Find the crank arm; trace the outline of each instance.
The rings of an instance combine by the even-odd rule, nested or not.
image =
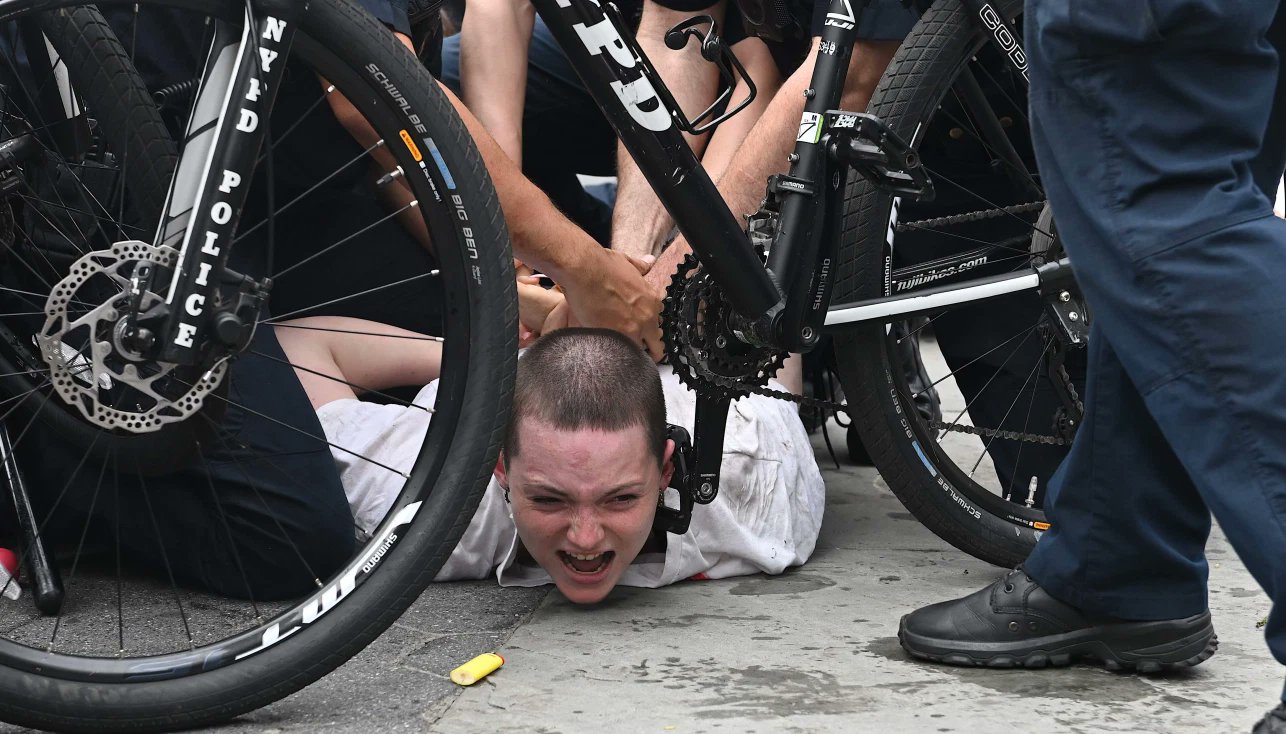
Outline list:
[[[730,400],[725,397],[704,396],[698,391],[694,429],[695,468],[689,477],[688,485],[696,502],[700,504],[710,504],[718,495],[726,423]]]

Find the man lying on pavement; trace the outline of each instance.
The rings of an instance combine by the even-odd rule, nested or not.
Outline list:
[[[810,444],[792,404],[754,396],[732,403],[725,441],[720,494],[712,504],[694,508],[689,532],[678,536],[654,530],[654,521],[674,470],[675,442],[667,437],[667,419],[690,426],[696,398],[667,366],[658,368],[639,347],[612,330],[572,328],[541,336],[519,361],[512,414],[495,474],[467,530],[437,580],[478,579],[494,574],[501,585],[532,586],[553,582],[569,600],[580,603],[599,602],[618,584],[653,588],[693,577],[720,578],[757,572],[776,573],[805,562],[813,551],[822,519],[825,492]],[[370,533],[382,520],[401,486],[387,470],[353,455],[366,456],[400,470],[410,469],[432,419],[429,410],[358,400],[358,391],[427,383],[413,403],[430,408],[436,399],[440,344],[407,337],[414,334],[390,327],[338,317],[320,317],[285,323],[276,333],[316,410],[337,462],[359,533]]]

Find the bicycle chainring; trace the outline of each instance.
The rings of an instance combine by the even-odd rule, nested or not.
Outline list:
[[[662,326],[670,363],[682,382],[691,389],[735,400],[755,392],[793,400],[800,397],[766,388],[767,382],[781,367],[786,357],[785,353],[746,344],[732,334],[727,322],[731,309],[718,286],[694,256],[688,255],[680,265],[667,289],[662,312]]]
[[[703,271],[695,257],[688,255],[678,268],[668,288],[662,313],[662,326],[669,359],[681,381],[692,389],[736,399],[752,393],[836,412],[848,412],[848,405],[766,388],[767,381],[784,362],[786,354],[753,349],[739,341],[727,330],[725,318],[730,308],[710,276]],[[1053,415],[1053,435],[945,423],[940,420],[927,421],[930,429],[1041,444],[1070,445],[1083,410],[1083,404],[1074,383],[1060,362],[1055,370],[1070,404]],[[1046,201],[1016,205],[994,212],[971,213],[930,221],[936,224],[953,224],[1003,216],[1038,212],[1037,234],[1032,237],[1031,250],[1037,263],[1062,255],[1057,235],[1045,236],[1043,232],[1052,232],[1052,216]],[[707,314],[714,315],[709,321],[718,327],[707,328]],[[729,345],[737,344],[736,353],[730,353]]]
[[[225,359],[207,369],[186,367],[137,358],[122,348],[118,327],[132,297],[141,297],[141,312],[163,302],[161,295],[149,291],[131,294],[131,277],[137,267],[146,264],[155,269],[172,269],[178,256],[172,248],[154,246],[138,241],[121,241],[106,250],[93,251],[77,259],[67,275],[53,287],[45,306],[46,321],[34,338],[49,369],[51,382],[61,398],[77,409],[88,422],[106,429],[120,429],[132,433],[149,433],[192,416],[221,381],[228,367]]]

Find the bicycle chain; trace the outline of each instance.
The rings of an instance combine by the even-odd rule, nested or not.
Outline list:
[[[955,424],[951,425],[945,424],[940,421],[929,421],[928,426],[933,429],[979,436],[992,439],[997,438],[1050,445],[1062,446],[1068,443],[1065,439],[1055,436],[1012,431]]]
[[[1039,211],[1046,205],[1046,201],[1039,201],[977,211],[931,219],[898,222],[895,226],[895,232],[903,232],[913,229],[929,229],[938,227],[982,221],[1003,216],[1024,214]]]
[[[783,400],[810,407],[818,407],[847,414],[851,417],[847,403],[839,403],[777,390],[764,386],[754,385],[715,374],[700,364],[692,364],[696,377],[703,381],[719,385],[725,389],[751,393],[775,399]],[[998,437],[1013,440],[1042,444],[1062,446],[1069,443],[1063,439],[1056,436],[978,427],[966,425],[948,425],[938,421],[928,421],[931,429],[978,435],[988,438]],[[1062,377],[1067,380],[1069,390],[1076,400],[1078,407],[1082,405],[1078,395],[1064,369]]]
[[[933,429],[981,436],[987,438],[998,438],[1049,445],[1062,446],[1071,444],[1066,439],[1056,436],[955,424],[948,425],[938,421],[929,421],[929,426]],[[1074,384],[1064,366],[1059,365],[1059,377],[1064,383],[1074,403],[1079,414],[1083,417],[1084,405]]]
[[[671,359],[681,380],[695,390],[703,384],[716,387],[731,398],[752,394],[795,403],[799,405],[845,413],[852,417],[847,404],[780,391],[758,383],[717,374],[706,365],[707,359],[689,359],[682,356],[683,346],[691,341],[690,325],[680,315],[680,301],[687,295],[685,291],[692,286],[686,275],[699,266],[694,257],[688,256],[677,272],[668,291],[664,310],[663,327]],[[1063,446],[1069,442],[1056,436],[962,425],[947,425],[939,421],[928,421],[932,429],[1042,444]],[[1060,365],[1059,372],[1079,411],[1083,416],[1083,404],[1076,389],[1064,367]],[[713,284],[702,283],[696,285],[698,297]],[[1037,204],[1018,205],[1032,207]]]

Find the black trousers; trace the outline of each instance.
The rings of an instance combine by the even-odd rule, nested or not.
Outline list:
[[[1286,409],[1286,371],[1281,349],[1286,333],[1281,284],[1286,274],[1286,223],[1272,215],[1273,196],[1286,164],[1286,97],[1280,58],[1286,35],[1277,0],[1153,0],[1144,14],[1116,0],[1038,1],[1027,4],[1025,41],[1031,65],[1032,134],[1058,227],[1095,315],[1090,342],[1087,414],[1070,454],[1051,486],[1049,514],[1053,527],[1036,546],[1026,568],[1050,593],[1095,614],[1140,620],[1183,618],[1206,610],[1208,565],[1204,553],[1213,515],[1250,572],[1275,602],[1264,632],[1274,657],[1286,664]]]
[[[88,522],[91,541],[113,547],[118,543],[125,562],[161,573],[172,573],[177,582],[232,597],[271,599],[292,597],[313,589],[312,579],[328,577],[352,554],[355,534],[348,503],[315,413],[289,365],[274,360],[285,359],[271,328],[260,327],[248,351],[229,370],[226,408],[215,436],[204,442],[197,460],[185,470],[161,476],[144,477],[118,469],[112,457],[87,456],[85,444],[71,441],[37,420],[20,443],[18,455],[39,517],[51,516],[50,539],[56,543],[77,543]]]

